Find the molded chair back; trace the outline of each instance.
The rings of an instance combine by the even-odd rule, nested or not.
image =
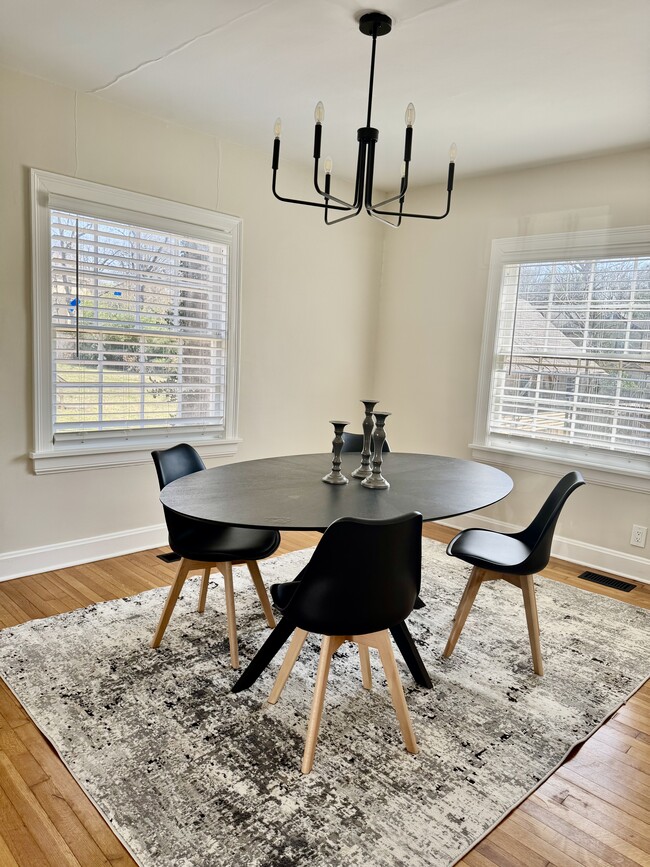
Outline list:
[[[361,452],[363,447],[363,434],[344,431],[342,435],[343,439],[343,443],[342,452]],[[390,453],[390,448],[387,440],[385,440],[382,452]],[[372,444],[371,446],[371,453],[372,451]]]
[[[526,560],[521,564],[521,574],[533,574],[542,570],[548,565],[555,528],[562,509],[567,499],[576,489],[585,484],[583,477],[579,472],[574,471],[565,475],[557,484],[529,526],[513,536],[529,548],[530,553]]]
[[[185,476],[205,469],[204,463],[197,451],[189,444],[183,443],[165,450],[156,450],[151,453],[155,466],[161,490],[172,482]],[[167,526],[170,547],[175,551],[185,535],[197,528],[203,534],[210,532],[209,524],[178,514],[163,506],[164,515]]]
[[[191,445],[183,443],[165,450],[156,450],[151,453],[155,466],[161,490],[173,481],[185,476],[205,469],[205,465],[199,454]]]
[[[284,611],[284,617],[304,631],[330,635],[366,634],[387,629],[405,620],[412,611],[420,590],[422,514],[414,512],[390,520],[374,521],[350,518],[342,518],[334,522],[325,532],[308,564],[296,579],[297,589]]]

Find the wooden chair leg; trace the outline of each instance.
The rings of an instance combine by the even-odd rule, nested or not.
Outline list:
[[[274,629],[276,625],[271,605],[259,568],[257,561],[247,561],[247,566],[253,581],[269,627]]]
[[[273,687],[268,699],[269,704],[275,704],[278,700],[289,676],[301,651],[308,632],[297,628],[292,638],[291,642],[277,676]]]
[[[443,657],[448,658],[452,654],[479,589],[482,582],[482,575],[480,570],[476,567],[474,567],[462,596],[454,618],[454,624],[443,653]]]
[[[232,567],[232,562],[225,562],[219,566],[222,572],[224,579],[225,596],[226,600],[227,625],[230,649],[231,664],[236,670],[239,666],[238,645],[234,594],[233,584]]]
[[[171,587],[157,628],[151,643],[151,647],[156,648],[159,646],[180,593],[191,567],[192,562],[182,558],[180,562],[175,580]]]
[[[310,718],[308,726],[301,770],[303,774],[308,774],[313,766],[316,745],[322,714],[325,694],[331,658],[338,648],[343,643],[344,639],[336,636],[323,636]]]
[[[207,566],[204,570],[200,592],[199,600],[197,609],[199,613],[204,613],[205,609],[210,575],[212,566]]]
[[[418,748],[403,690],[390,640],[390,636],[388,630],[376,635],[381,660],[387,680],[393,705],[397,716],[403,738],[407,751],[413,754],[418,754]]]
[[[541,650],[539,625],[533,575],[520,576],[520,585],[522,590],[530,643],[532,653],[534,670],[537,675],[544,675]]]
[[[370,664],[369,648],[365,645],[359,644],[358,646],[360,659],[360,663],[362,678],[362,684],[365,689],[370,690],[372,689],[372,676]]]
[[[466,584],[457,607],[456,611],[452,620],[452,624],[456,622],[459,611],[463,605],[467,597],[468,589],[470,585],[470,579],[466,583]],[[471,579],[471,573],[470,576]]]

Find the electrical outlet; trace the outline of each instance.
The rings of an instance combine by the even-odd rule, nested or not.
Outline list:
[[[630,541],[630,544],[637,547],[644,548],[646,544],[647,532],[647,527],[637,525],[633,525]]]

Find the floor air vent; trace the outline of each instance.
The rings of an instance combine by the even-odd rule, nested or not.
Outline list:
[[[173,552],[166,553],[157,555],[157,557],[167,563],[177,562],[177,561],[181,560],[181,556]]]
[[[629,592],[634,589],[636,589],[636,585],[622,580],[609,577],[590,571],[585,571],[578,576],[579,578],[611,588],[625,592]]]

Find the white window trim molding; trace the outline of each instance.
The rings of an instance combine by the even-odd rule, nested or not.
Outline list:
[[[624,228],[494,239],[492,243],[479,371],[473,442],[468,445],[474,458],[494,464],[552,475],[561,475],[569,467],[581,470],[586,480],[600,485],[645,493],[650,492],[650,462],[646,457],[581,446],[556,445],[526,438],[500,436],[488,433],[488,418],[494,355],[495,334],[499,309],[503,266],[538,261],[543,256],[559,261],[580,257],[637,255],[645,249],[650,255],[650,225]]]
[[[36,169],[31,169],[33,360],[34,449],[29,452],[35,474],[63,472],[93,468],[122,466],[148,462],[150,449],[172,445],[184,439],[199,447],[206,457],[225,457],[234,455],[241,440],[238,435],[240,344],[242,220],[236,217],[181,203]],[[146,226],[156,230],[165,229],[227,244],[230,248],[228,299],[228,355],[226,385],[226,425],[223,436],[217,437],[214,432],[181,425],[147,435],[135,430],[130,440],[75,443],[53,443],[52,426],[51,349],[50,250],[49,230],[50,208],[54,203],[59,207],[66,207],[93,214],[92,206],[97,205],[105,217]]]

